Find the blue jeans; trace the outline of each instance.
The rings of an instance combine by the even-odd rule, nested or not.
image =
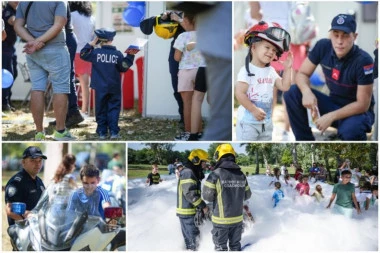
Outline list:
[[[307,110],[302,104],[302,94],[297,85],[292,85],[288,92],[283,93],[289,118],[292,129],[293,132],[297,141],[315,140],[308,123]],[[338,137],[342,140],[350,140],[352,141],[367,140],[366,133],[370,132],[374,121],[374,114],[373,110],[369,110],[365,113],[351,116],[344,119],[333,122],[332,126],[338,130]],[[318,108],[321,116],[325,114],[343,107],[334,102],[330,97],[323,93],[316,90],[312,89],[313,94],[315,95],[318,101]]]
[[[76,52],[77,46],[77,39],[74,33],[72,32],[66,32],[66,43],[69,51],[70,57],[71,68],[70,73],[70,93],[68,96],[68,108],[67,117],[68,117],[72,114],[78,111],[77,96],[77,95],[74,82],[75,78],[74,67],[74,60]]]
[[[57,47],[44,49],[37,51],[32,54],[26,56],[27,63],[29,68],[33,91],[46,91],[48,81],[48,77],[52,84],[54,94],[70,94],[70,57],[66,46],[64,47]]]

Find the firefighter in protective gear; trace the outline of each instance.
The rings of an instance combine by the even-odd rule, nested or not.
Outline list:
[[[243,202],[251,197],[251,191],[246,178],[240,167],[237,165],[235,160],[236,154],[233,148],[230,144],[221,144],[216,149],[214,157],[217,162],[214,171],[210,173],[203,187],[202,194],[204,200],[213,202],[212,219],[213,226],[212,233],[215,250],[220,251],[224,251],[228,250],[228,245],[230,251],[241,251],[241,246],[240,242],[243,229]]]
[[[194,221],[194,217],[198,209],[201,209],[206,215],[208,212],[208,208],[205,202],[201,198],[201,181],[204,177],[203,170],[206,166],[206,162],[208,161],[208,153],[201,149],[193,149],[189,155],[187,163],[183,166],[178,166],[180,175],[179,177],[177,189],[177,207],[176,212],[181,224],[181,228],[187,250],[197,250],[199,243],[200,232]]]

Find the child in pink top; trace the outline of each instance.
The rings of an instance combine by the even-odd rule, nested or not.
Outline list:
[[[297,184],[295,189],[299,192],[302,197],[303,194],[308,195],[309,195],[310,185],[309,187],[308,181],[308,177],[307,175],[303,175],[302,178],[302,182],[301,182]]]

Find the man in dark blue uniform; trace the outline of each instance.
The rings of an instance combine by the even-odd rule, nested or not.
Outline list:
[[[337,128],[338,132],[338,138],[342,140],[367,140],[366,133],[370,132],[374,121],[374,105],[375,103],[373,95],[373,60],[369,54],[358,47],[354,42],[358,35],[356,32],[356,22],[353,16],[345,14],[339,14],[332,20],[330,32],[330,39],[322,39],[318,41],[303,63],[296,77],[296,81],[297,85],[293,85],[284,95],[291,125],[294,134],[297,140],[315,140],[311,130],[308,124],[308,120],[306,108],[310,108],[313,118],[317,118],[314,123],[322,133],[330,126]],[[310,78],[319,63],[322,67],[326,82],[330,92],[329,96],[310,88]],[[319,111],[320,117],[317,117]]]
[[[15,30],[13,29],[13,25],[15,20],[16,10],[18,3],[17,1],[9,1],[6,5],[2,12],[2,18],[4,21],[5,26],[5,30],[7,35],[6,39],[2,43],[2,68],[7,70],[13,75],[14,81],[18,75],[17,66],[17,59],[16,50],[14,46],[16,42],[17,36]],[[13,111],[16,109],[11,106],[10,98],[12,93],[11,91],[13,84],[11,86],[2,90],[2,112],[11,110]]]
[[[39,147],[31,146],[24,150],[22,163],[23,169],[11,178],[6,185],[5,190],[6,213],[8,218],[8,224],[11,225],[15,224],[15,221],[24,219],[28,214],[36,205],[45,188],[45,187],[42,181],[37,175],[40,171],[42,167],[43,161],[48,158],[42,153]],[[12,212],[11,209],[11,204],[14,202],[22,202],[26,204],[26,212],[22,216]]]
[[[125,72],[133,65],[134,55],[138,51],[128,53],[126,57],[111,44],[116,33],[115,29],[96,29],[95,33],[97,37],[91,42],[86,44],[79,54],[82,60],[92,62],[91,84],[90,87],[95,90],[95,104],[97,128],[96,132],[101,140],[106,139],[109,128],[111,140],[120,138],[119,133],[118,121],[121,108],[121,81],[120,72]],[[94,49],[94,46],[99,42],[102,47]]]

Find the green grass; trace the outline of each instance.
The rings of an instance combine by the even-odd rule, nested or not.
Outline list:
[[[128,166],[128,179],[144,178],[148,177],[147,176],[151,171],[151,165],[137,164],[133,164]],[[251,165],[253,166],[240,166],[244,174],[247,172],[251,175],[255,175],[256,169],[256,165]],[[168,174],[167,167],[165,166],[159,166],[159,173],[162,175],[166,175]],[[266,170],[264,167],[260,167],[259,170],[259,174],[264,175],[266,174]],[[293,177],[295,173],[295,169],[288,168],[288,171],[291,177]],[[331,172],[332,178],[335,174],[336,169],[331,169]],[[333,184],[335,183],[328,181],[325,183]],[[306,174],[307,174],[307,170],[304,170]]]
[[[128,179],[142,178],[146,178],[148,174],[152,171],[151,166],[150,164],[131,164],[133,165],[128,165]],[[162,175],[168,174],[167,166],[161,165],[158,166],[159,170],[159,173]]]

